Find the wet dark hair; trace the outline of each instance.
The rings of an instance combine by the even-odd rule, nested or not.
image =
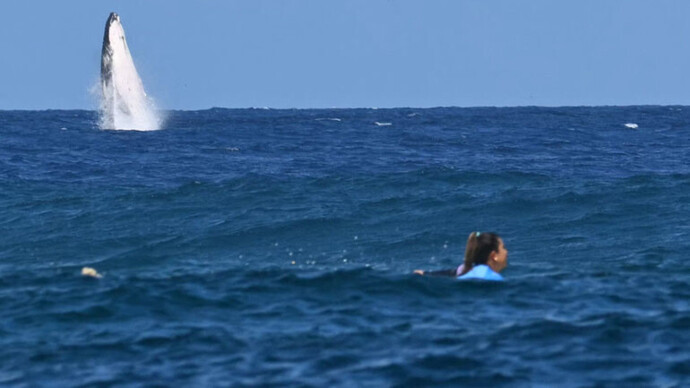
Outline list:
[[[470,271],[474,266],[487,264],[491,252],[499,250],[500,242],[500,238],[497,234],[489,232],[472,232],[469,236],[467,241],[464,262],[464,268],[461,275]]]

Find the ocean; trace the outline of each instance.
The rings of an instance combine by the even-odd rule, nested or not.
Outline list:
[[[367,109],[278,110],[274,109],[218,109],[169,112],[161,131],[101,131],[95,111],[0,111],[0,387],[78,386],[516,387],[690,387],[690,106],[634,106],[630,107]],[[504,282],[492,283],[413,275],[412,270],[452,269],[461,263],[467,236],[472,231],[497,232],[510,252]],[[92,267],[104,276],[99,279],[81,276],[82,267]]]

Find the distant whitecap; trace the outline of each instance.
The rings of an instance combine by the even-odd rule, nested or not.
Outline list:
[[[638,128],[638,124],[634,123],[628,123],[624,124],[625,127],[633,129],[637,129]]]
[[[316,121],[333,121],[340,122],[343,121],[339,118],[317,118]]]
[[[390,122],[375,122],[375,125],[380,126],[390,126],[393,124]]]

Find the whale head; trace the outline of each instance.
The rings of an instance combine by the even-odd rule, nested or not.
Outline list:
[[[114,12],[111,12],[107,21],[106,25],[109,25],[113,23],[114,22],[119,22],[120,19],[118,14]]]
[[[125,45],[119,48],[126,48],[126,40],[123,28],[118,14],[114,12],[111,12],[106,22],[103,41],[103,55],[108,54],[112,54],[112,52],[115,48],[111,46],[118,45]],[[110,52],[106,52],[107,49]]]

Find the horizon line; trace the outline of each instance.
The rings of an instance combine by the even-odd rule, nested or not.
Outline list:
[[[228,107],[214,106],[206,108],[186,109],[182,108],[156,109],[163,112],[180,111],[230,110],[385,110],[408,109],[420,109],[424,110],[437,109],[508,109],[531,108],[547,108],[551,109],[566,108],[611,108],[654,107],[690,107],[690,105],[676,104],[643,104],[613,105],[610,104],[606,105],[483,105],[469,106],[445,105],[423,107],[407,106],[381,107],[317,107],[271,107],[267,106],[261,107]],[[36,112],[59,111],[81,111],[98,112],[100,109],[76,108],[52,108],[30,109],[26,108],[12,109],[4,109],[0,108],[0,112]]]

